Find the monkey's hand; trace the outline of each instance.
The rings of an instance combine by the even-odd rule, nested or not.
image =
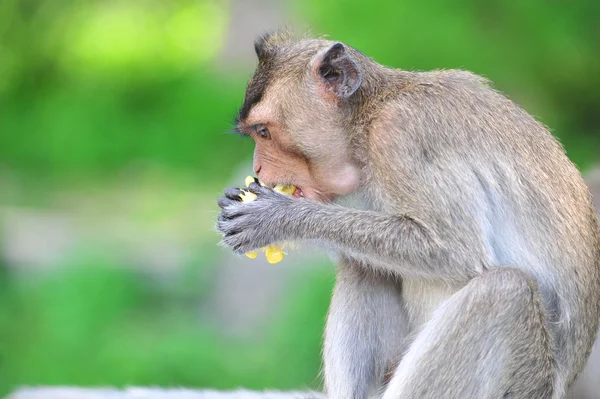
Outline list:
[[[249,202],[242,203],[242,189],[234,188],[227,189],[224,196],[219,199],[218,204],[222,210],[218,217],[217,228],[223,235],[222,244],[232,247],[234,252],[241,254],[287,239],[286,226],[289,219],[290,209],[297,200],[291,197],[276,192],[269,188],[253,183],[248,186],[249,191],[257,196],[256,200]]]

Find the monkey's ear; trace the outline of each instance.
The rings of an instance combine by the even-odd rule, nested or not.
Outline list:
[[[357,63],[347,51],[342,43],[335,43],[320,56],[316,61],[316,74],[328,91],[334,94],[337,98],[342,100],[348,98],[356,92],[361,85],[362,81],[362,73]]]

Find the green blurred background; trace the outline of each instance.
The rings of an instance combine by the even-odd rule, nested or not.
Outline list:
[[[212,229],[217,214],[216,199],[224,187],[241,182],[251,169],[252,142],[222,132],[229,130],[254,66],[253,37],[278,27],[289,26],[347,42],[382,63],[405,69],[465,68],[492,79],[495,85],[552,128],[582,171],[600,159],[600,1],[594,0],[565,2],[537,0],[425,2],[414,0],[373,2],[317,0],[302,1],[118,0],[0,0],[0,396],[21,385],[150,385],[229,388],[320,388],[320,341],[334,275],[329,260],[293,252],[279,265],[239,258],[216,246],[219,237]]]

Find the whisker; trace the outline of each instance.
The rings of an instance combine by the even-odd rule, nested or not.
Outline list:
[[[249,136],[246,132],[242,131],[237,127],[235,127],[231,129],[225,131],[224,134],[234,134],[239,135],[244,137],[248,137]]]

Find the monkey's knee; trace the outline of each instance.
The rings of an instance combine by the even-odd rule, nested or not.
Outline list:
[[[442,304],[413,342],[387,389],[384,399],[423,397],[473,397],[542,398],[551,397],[554,367],[550,335],[534,281],[523,271],[509,267],[493,270],[473,279],[464,287]]]
[[[535,285],[531,276],[525,272],[518,268],[510,266],[502,266],[490,270],[479,276],[472,279],[471,283],[476,284],[483,288],[487,288],[496,290],[500,289],[505,291],[507,293],[525,293],[529,292],[533,289],[535,289]]]
[[[512,308],[524,306],[527,307],[532,306],[539,307],[539,295],[536,284],[532,277],[525,272],[516,267],[501,267],[491,270],[480,276],[473,278],[467,285],[465,289],[470,295],[474,303],[482,302],[490,304],[506,303],[510,303]]]
[[[485,325],[502,333],[508,342],[511,342],[510,337],[520,337],[519,342],[523,344],[527,342],[550,354],[553,350],[553,340],[548,323],[546,311],[542,303],[541,297],[533,277],[521,270],[513,267],[499,267],[473,279],[465,288],[469,295],[466,305],[481,320],[486,320]],[[519,327],[519,331],[511,331],[514,327]],[[493,327],[497,323],[501,324],[497,327]],[[470,320],[465,320],[467,324]]]

